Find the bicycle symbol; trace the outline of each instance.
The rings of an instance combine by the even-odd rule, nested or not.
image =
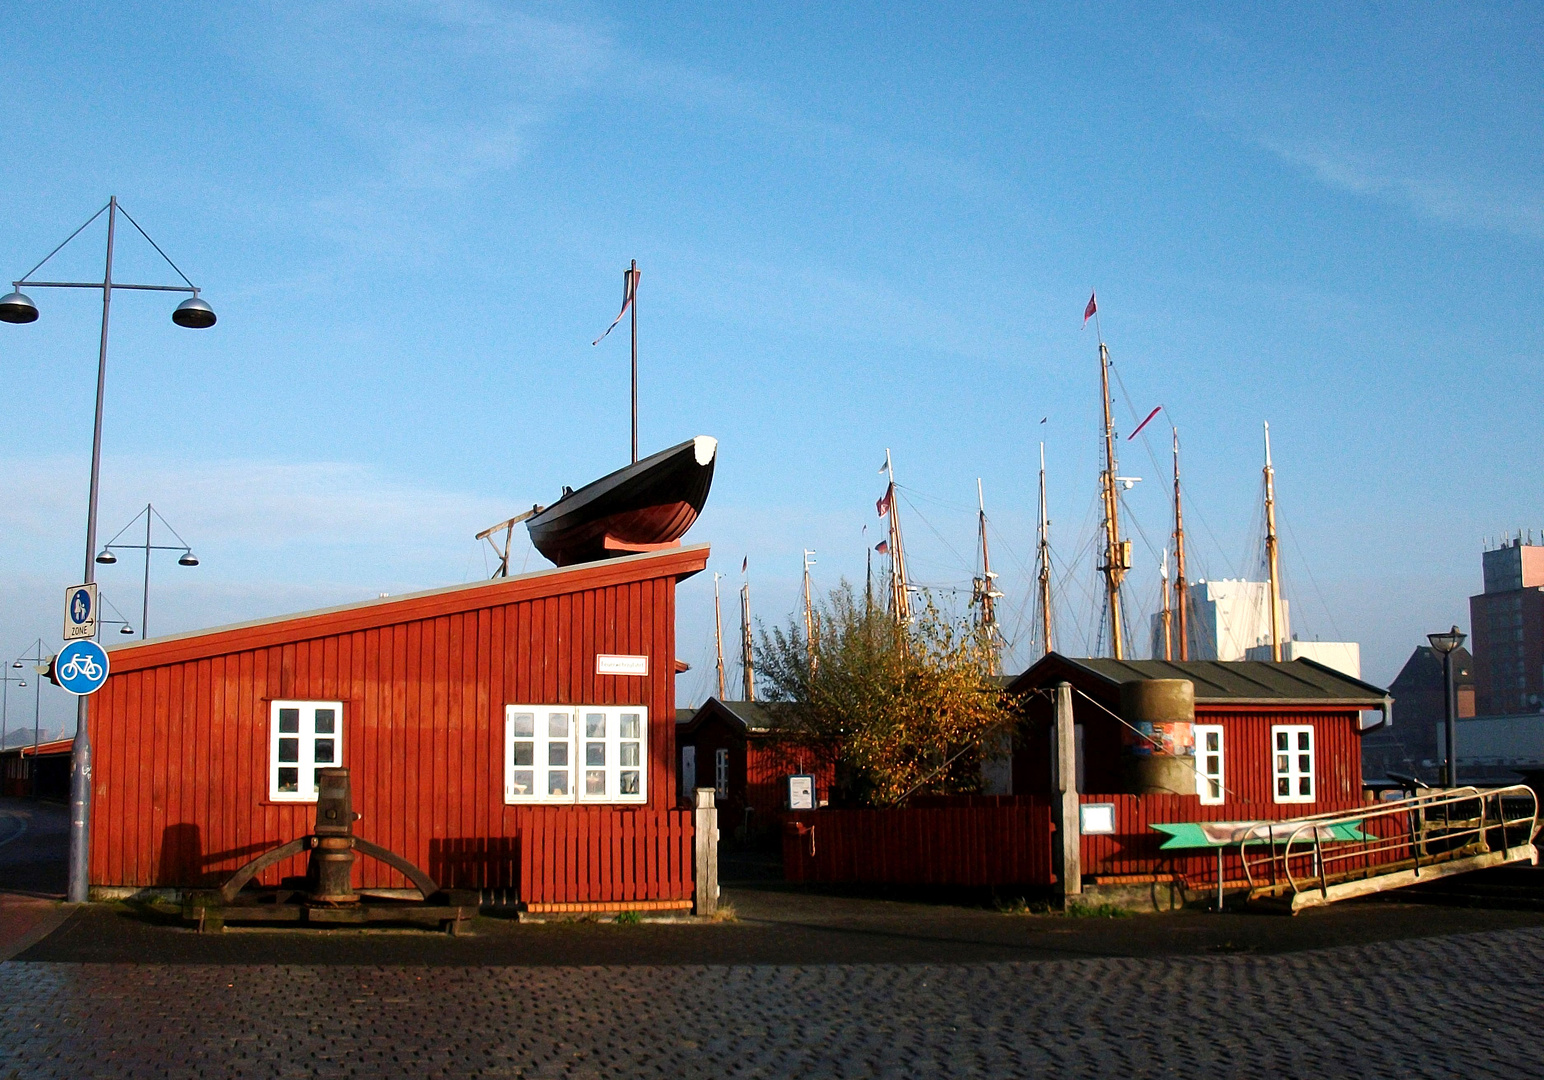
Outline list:
[[[58,674],[61,679],[68,680],[83,678],[89,681],[94,681],[102,677],[102,667],[90,656],[74,655],[58,667]]]

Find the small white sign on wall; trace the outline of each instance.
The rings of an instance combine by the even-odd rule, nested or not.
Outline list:
[[[596,658],[596,675],[646,676],[649,674],[649,658],[645,655],[623,655],[599,654]]]
[[[1115,833],[1115,805],[1111,803],[1085,803],[1080,806],[1080,831],[1082,835],[1111,835]]]

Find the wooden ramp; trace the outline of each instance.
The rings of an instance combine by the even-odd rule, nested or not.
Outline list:
[[[1492,789],[1462,788],[1438,790],[1395,802],[1372,804],[1354,813],[1325,814],[1273,823],[1268,836],[1241,842],[1240,854],[1250,886],[1250,907],[1289,913],[1506,864],[1537,864],[1538,799],[1530,787],[1519,785]]]

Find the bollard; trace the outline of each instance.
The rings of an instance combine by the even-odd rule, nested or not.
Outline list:
[[[318,770],[318,797],[314,835],[314,847],[311,859],[313,900],[325,903],[355,903],[359,899],[352,887],[352,867],[355,861],[353,823],[356,819],[352,810],[349,770],[345,768],[325,768]]]
[[[694,827],[695,867],[694,913],[698,915],[711,915],[717,910],[718,892],[718,830],[714,788],[698,788],[695,792]]]

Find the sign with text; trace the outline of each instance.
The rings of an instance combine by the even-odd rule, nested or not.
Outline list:
[[[600,654],[596,656],[596,675],[646,676],[649,674],[649,658],[645,655],[622,655]]]
[[[806,774],[795,774],[787,777],[788,789],[788,810],[812,810],[816,808],[814,776]]]
[[[65,642],[95,638],[97,623],[97,587],[93,582],[69,587],[66,591],[65,617],[62,637]]]

